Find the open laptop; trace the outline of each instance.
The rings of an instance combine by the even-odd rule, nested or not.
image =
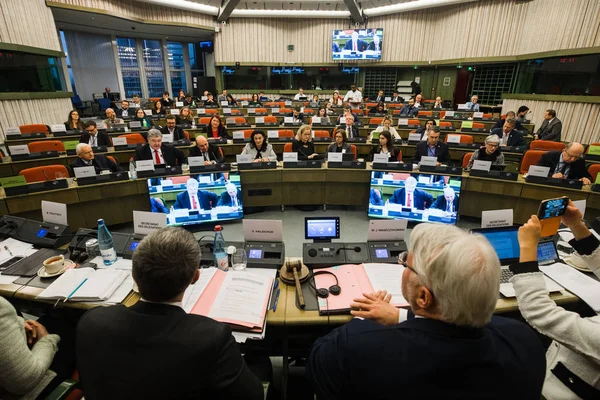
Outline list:
[[[512,226],[510,227],[487,228],[481,229],[473,229],[472,232],[482,234],[490,243],[496,252],[500,261],[501,265],[500,293],[506,297],[516,297],[513,285],[509,281],[513,274],[507,267],[519,261],[520,249],[518,239],[518,226]],[[545,241],[538,244],[537,252],[539,265],[545,265],[552,264],[556,262],[562,262],[558,255],[555,243],[552,241]],[[554,292],[564,290],[564,288],[549,278],[544,275],[547,291]]]

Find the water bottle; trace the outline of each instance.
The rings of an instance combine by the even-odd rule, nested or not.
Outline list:
[[[222,270],[227,271],[229,267],[228,257],[225,244],[224,238],[222,233],[222,229],[223,229],[220,225],[216,225],[214,229],[215,231],[213,252],[214,256],[214,263],[216,267]]]
[[[117,255],[115,250],[112,236],[105,224],[103,219],[98,219],[98,242],[101,255],[103,259],[104,265],[108,266],[114,264],[117,260]]]
[[[137,179],[137,173],[135,168],[135,164],[133,160],[131,160],[129,166],[129,171],[130,179]]]
[[[148,127],[148,123],[147,119],[144,118],[142,123],[144,124],[142,126],[144,127]]]

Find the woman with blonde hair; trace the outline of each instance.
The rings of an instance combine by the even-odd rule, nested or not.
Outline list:
[[[296,136],[292,142],[292,151],[298,153],[298,159],[303,160],[314,159],[320,156],[315,152],[314,143],[312,139],[311,125],[302,125],[298,130]]]

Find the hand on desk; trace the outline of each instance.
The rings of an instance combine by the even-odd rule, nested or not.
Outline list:
[[[584,177],[580,179],[579,180],[583,182],[584,185],[590,185],[592,183],[591,180],[585,177]]]
[[[26,331],[27,341],[28,345],[33,345],[43,337],[48,335],[48,332],[45,327],[41,324],[34,320],[26,320],[24,323],[25,333]]]
[[[319,155],[316,153],[314,153],[312,154],[307,157],[308,159],[312,159],[316,157],[317,156]]]
[[[354,299],[351,305],[351,315],[372,320],[385,325],[393,325],[398,323],[399,317],[399,310],[388,302],[391,300],[391,295],[384,291],[378,291],[377,293],[363,294],[363,298]]]
[[[559,172],[560,173],[556,173],[552,175],[552,178],[562,179],[564,178],[563,174]]]

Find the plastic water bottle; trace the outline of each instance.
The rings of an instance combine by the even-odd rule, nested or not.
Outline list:
[[[131,160],[129,166],[129,171],[130,179],[137,179],[137,173],[135,168],[135,164],[133,160]]]
[[[223,229],[220,225],[216,225],[214,229],[215,231],[213,252],[214,256],[214,263],[216,267],[222,270],[227,271],[229,267],[228,257],[225,244],[224,238],[222,233],[222,229]]]
[[[117,260],[117,255],[115,250],[112,236],[105,224],[103,219],[98,219],[98,242],[101,255],[103,259],[104,265],[108,266],[114,264]]]

